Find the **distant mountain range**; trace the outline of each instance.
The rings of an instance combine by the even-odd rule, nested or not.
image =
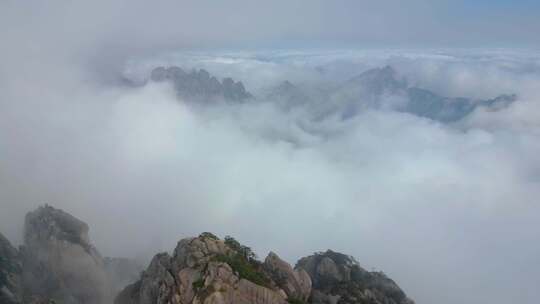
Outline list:
[[[266,99],[271,100],[276,99],[280,100],[280,104],[285,105],[289,108],[307,104],[311,105],[320,117],[325,117],[331,115],[338,115],[344,119],[350,118],[365,110],[371,109],[390,110],[409,113],[418,116],[446,123],[454,122],[462,119],[478,108],[483,108],[488,111],[497,111],[507,107],[517,99],[517,95],[501,95],[492,99],[480,100],[462,97],[445,97],[425,89],[408,86],[406,79],[398,77],[397,73],[390,65],[383,68],[371,69],[362,73],[335,87],[319,90],[314,94],[312,88],[299,87],[286,80],[271,90]]]
[[[489,111],[497,111],[505,108],[517,100],[517,95],[501,95],[491,99],[477,99],[462,97],[445,97],[424,88],[409,86],[406,79],[398,76],[397,72],[390,66],[368,70],[342,83],[324,86],[299,86],[287,80],[283,81],[278,85],[270,88],[256,98],[244,86],[242,82],[227,78],[220,80],[204,69],[194,70],[187,72],[176,66],[158,67],[152,70],[148,80],[155,82],[170,82],[174,87],[179,98],[185,101],[206,104],[256,102],[270,102],[274,103],[284,110],[290,110],[302,107],[316,119],[320,120],[330,116],[336,115],[342,119],[349,119],[367,110],[387,110],[407,113],[445,123],[451,123],[461,120],[479,108]]]

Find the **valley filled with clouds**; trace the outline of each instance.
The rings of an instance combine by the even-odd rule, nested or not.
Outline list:
[[[0,197],[13,212],[2,213],[2,229],[15,240],[19,236],[17,224],[27,210],[46,202],[82,214],[91,226],[93,239],[105,253],[146,258],[158,250],[170,249],[179,237],[206,231],[239,236],[263,255],[272,248],[288,259],[331,247],[356,255],[366,267],[383,268],[420,302],[502,302],[521,298],[525,303],[535,296],[535,261],[540,249],[536,244],[540,171],[539,110],[540,59],[533,54],[506,50],[461,51],[435,50],[430,51],[386,50],[364,52],[339,50],[224,53],[171,53],[130,59],[117,73],[117,81],[94,83],[72,78],[66,82],[50,82],[37,99],[11,104],[2,112],[2,177],[4,188]],[[151,70],[159,66],[180,66],[186,71],[203,68],[219,79],[229,77],[242,82],[252,96],[244,101],[218,100],[203,103],[178,94],[173,82],[150,80]],[[414,98],[391,86],[397,83],[448,98],[466,97],[469,104],[507,94],[516,98],[499,109],[481,105],[449,122],[399,108]],[[510,277],[521,277],[518,288],[511,288]],[[355,83],[354,95],[339,93]],[[61,85],[65,94],[57,95],[54,85]],[[297,103],[291,106],[289,93]]]
[[[538,297],[540,205],[540,59],[535,38],[538,26],[537,7],[531,0],[513,6],[494,0],[487,15],[484,5],[447,1],[410,1],[405,14],[399,1],[388,0],[371,3],[343,0],[339,6],[323,1],[277,1],[260,4],[237,0],[226,3],[182,1],[148,5],[140,1],[99,1],[83,4],[8,3],[0,5],[0,32],[4,38],[0,52],[0,231],[15,245],[23,244],[23,220],[26,213],[46,203],[76,215],[89,224],[92,241],[104,255],[134,258],[147,263],[155,253],[173,249],[179,239],[206,231],[237,237],[263,257],[272,250],[292,264],[299,257],[330,249],[354,255],[365,269],[385,271],[418,303],[536,303]]]

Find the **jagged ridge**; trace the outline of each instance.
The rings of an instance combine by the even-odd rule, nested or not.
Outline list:
[[[186,72],[178,66],[172,66],[167,68],[163,67],[158,67],[152,70],[150,78],[152,81],[159,82],[167,81],[172,82],[177,93],[181,97],[190,100],[209,102],[213,102],[221,100],[237,102],[241,102],[254,97],[247,91],[241,81],[236,82],[231,78],[224,78],[221,82],[215,77],[210,75],[208,71],[202,69]]]

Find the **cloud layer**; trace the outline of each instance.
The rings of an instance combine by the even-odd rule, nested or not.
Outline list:
[[[384,1],[379,4],[343,1],[342,6],[324,1],[280,1],[260,5],[247,1],[215,3],[171,2],[149,7],[137,1],[88,4],[2,4],[0,23],[4,39],[0,60],[0,228],[14,242],[19,241],[24,213],[45,202],[64,209],[89,223],[93,240],[104,254],[145,258],[159,250],[170,250],[178,239],[205,231],[234,235],[263,255],[272,249],[293,263],[299,257],[329,248],[355,255],[364,266],[385,270],[419,303],[534,303],[538,297],[538,242],[540,179],[540,59],[534,52],[511,50],[420,49],[309,51],[185,51],[185,47],[265,46],[284,46],[289,41],[341,41],[345,44],[414,41],[437,44],[441,37],[464,45],[482,35],[485,45],[505,36],[507,41],[534,42],[527,32],[516,33],[519,24],[537,25],[528,15],[518,20],[516,11],[526,3],[509,10],[507,23],[494,22],[499,5],[478,20],[466,15],[464,24],[479,30],[466,35],[452,12],[442,15],[448,1],[411,1],[410,14],[398,13],[396,1]],[[459,123],[446,125],[408,114],[389,111],[366,111],[351,120],[328,119],[314,122],[303,110],[284,112],[271,101],[197,108],[177,98],[169,85],[152,83],[135,88],[118,85],[119,76],[144,79],[152,67],[164,64],[207,69],[214,75],[242,80],[251,92],[261,97],[266,89],[286,79],[308,87],[331,86],[370,68],[390,64],[413,84],[447,96],[491,98],[504,93],[517,93],[520,99],[509,108],[495,113],[478,111]]]

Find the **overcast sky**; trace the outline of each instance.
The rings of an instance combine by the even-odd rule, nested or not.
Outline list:
[[[151,48],[161,45],[190,46],[261,47],[316,45],[332,47],[336,45],[371,46],[470,46],[476,47],[497,46],[505,47],[528,46],[537,46],[540,42],[536,34],[540,27],[540,2],[532,0],[472,0],[413,0],[404,2],[396,0],[366,1],[343,0],[329,1],[320,0],[264,1],[235,0],[227,1],[157,1],[151,5],[144,1],[133,1],[51,2],[27,1],[3,1],[1,14],[4,34],[32,34],[31,39],[45,40],[55,44],[85,47],[96,47],[95,40],[120,46]],[[18,39],[27,39],[31,37],[12,37]]]
[[[334,0],[212,1],[125,1],[1,1],[0,11],[0,231],[17,244],[21,241],[24,213],[46,202],[63,209],[90,223],[92,240],[104,254],[146,258],[159,250],[172,250],[177,239],[207,231],[233,235],[256,249],[263,258],[270,249],[292,262],[313,252],[330,248],[356,256],[363,266],[384,270],[419,304],[534,303],[538,300],[540,206],[537,199],[540,195],[540,58],[535,50],[539,46],[540,8],[538,1],[393,0],[371,1]],[[496,113],[476,112],[458,125],[446,125],[402,113],[370,111],[346,122],[326,121],[311,126],[303,113],[283,113],[271,105],[218,106],[200,113],[185,105],[167,85],[151,84],[137,88],[118,87],[118,75],[145,76],[149,69],[159,64],[208,69],[214,75],[243,81],[247,89],[257,94],[266,86],[287,79],[300,83],[340,82],[369,68],[391,65],[413,84],[445,96],[492,98],[501,94],[518,94],[518,101],[507,109]],[[328,73],[323,77],[315,71],[322,65]]]

